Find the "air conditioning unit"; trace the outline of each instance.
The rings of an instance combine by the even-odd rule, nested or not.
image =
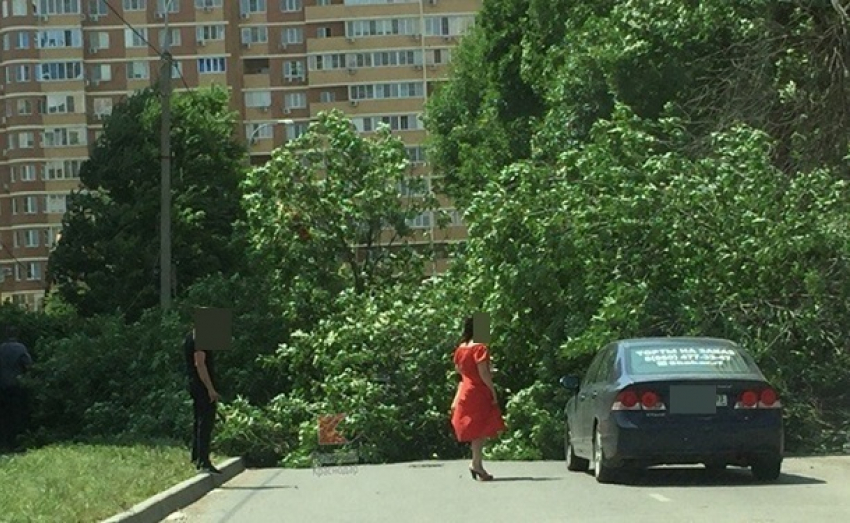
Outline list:
[[[438,4],[438,0],[429,0],[429,4],[432,5],[436,5]]]
[[[289,108],[284,108],[283,110],[284,114],[291,114],[292,110]]]
[[[347,40],[349,43],[353,43],[355,42],[355,38],[351,37],[348,37]]]
[[[421,38],[421,34],[412,34],[410,36],[412,40],[418,40]]]
[[[423,66],[421,65],[415,65],[415,69],[418,71],[422,71],[423,70]]]
[[[98,22],[100,18],[100,15],[96,14],[93,14],[89,16],[89,17],[92,22]]]
[[[352,100],[349,102],[350,106],[354,107],[358,106],[359,102],[358,100]]]
[[[39,18],[39,20],[43,22],[47,22],[49,19],[48,15],[40,15]]]
[[[249,42],[243,42],[243,44],[242,44],[244,48],[249,48],[251,47],[251,43]]]
[[[199,40],[198,43],[199,46],[205,46],[206,44],[205,40]]]
[[[163,12],[156,12],[156,18],[160,19],[164,19],[164,15],[165,16]]]
[[[204,7],[204,12],[211,13],[213,9],[212,6],[208,5],[207,5],[205,6]]]
[[[349,75],[353,75],[356,74],[356,68],[349,67],[348,69],[348,73]]]
[[[263,112],[269,112],[270,107],[268,106],[261,106],[260,109]]]
[[[244,12],[242,13],[241,14],[241,18],[244,19],[249,19],[250,17],[250,13]]]
[[[286,50],[288,48],[288,44],[286,43],[281,43],[279,47],[282,50]]]
[[[94,54],[98,53],[99,49],[98,47],[91,47],[89,50],[90,53]]]

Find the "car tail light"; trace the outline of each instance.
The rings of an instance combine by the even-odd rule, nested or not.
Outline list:
[[[665,410],[665,405],[660,400],[659,395],[653,391],[645,391],[625,390],[618,394],[612,407],[612,410]]]
[[[780,408],[781,404],[774,389],[769,387],[759,390],[747,390],[740,394],[739,398],[735,406],[736,409]]]
[[[618,394],[612,407],[612,410],[640,410],[639,399],[638,395],[633,390],[627,390]]]

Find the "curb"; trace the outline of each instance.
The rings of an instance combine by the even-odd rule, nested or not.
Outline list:
[[[168,517],[172,513],[192,504],[214,489],[230,480],[245,470],[245,466],[242,458],[231,458],[218,466],[222,473],[221,475],[200,473],[194,477],[187,480],[136,505],[124,512],[102,521],[101,523],[157,523]]]

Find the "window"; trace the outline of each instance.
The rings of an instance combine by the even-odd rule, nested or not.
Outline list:
[[[17,32],[15,40],[16,40],[16,49],[28,49],[30,46],[30,33],[26,32]]]
[[[289,81],[300,80],[304,80],[304,66],[303,62],[299,61],[285,61],[284,64],[284,78]]]
[[[17,115],[28,115],[32,114],[32,102],[29,100],[17,100]]]
[[[433,49],[427,51],[427,60],[428,64],[436,64],[436,65],[449,63],[451,59],[451,49],[445,48],[447,49]]]
[[[748,358],[736,348],[712,344],[700,345],[676,345],[668,343],[659,343],[652,346],[648,344],[641,347],[634,347],[626,352],[626,364],[632,374],[650,374],[661,375],[669,373],[706,374],[710,375],[725,374],[748,374],[752,372]]]
[[[320,94],[320,103],[331,103],[336,101],[336,93],[332,91],[322,91]]]
[[[383,123],[389,126],[393,131],[408,130],[418,130],[424,128],[420,119],[415,115],[401,115],[399,116],[369,117],[362,117],[353,119],[354,126],[361,132],[369,132],[377,130],[378,126]]]
[[[280,0],[281,7],[281,11],[286,12],[297,12],[303,10],[303,4],[302,0]]]
[[[245,93],[245,103],[247,107],[262,108],[267,108],[271,106],[271,93],[268,91],[254,91]]]
[[[81,14],[80,0],[39,0],[38,7],[36,14],[41,15],[53,15],[76,14]]]
[[[51,161],[46,163],[44,169],[43,173],[44,180],[51,180],[74,179],[79,178],[80,168],[82,164],[82,160],[66,160],[62,161]]]
[[[317,0],[317,5],[320,6],[324,6],[331,5],[331,0]]]
[[[301,92],[295,93],[285,93],[284,106],[287,109],[301,109],[307,107],[307,97],[305,93]]]
[[[131,29],[127,28],[125,31],[125,46],[128,48],[138,48],[147,46],[148,36],[147,28],[141,28]]]
[[[346,54],[325,54],[323,55],[314,55],[309,57],[309,62],[311,70],[329,70],[342,68],[346,67]]]
[[[156,13],[165,13],[167,8],[169,13],[175,13],[179,12],[180,8],[180,0],[157,0],[157,6]]]
[[[26,214],[36,214],[38,211],[38,201],[36,196],[28,196],[23,198],[23,212]]]
[[[222,0],[195,0],[195,7],[198,9],[222,7]]]
[[[198,59],[198,70],[200,74],[220,73],[224,73],[226,70],[226,62],[224,57],[211,57],[209,58],[204,58]]]
[[[354,85],[349,87],[349,97],[352,100],[367,99],[380,99],[409,98],[422,97],[424,93],[424,87],[422,82],[402,82],[398,83],[372,84]]]
[[[474,16],[441,16],[437,17],[425,17],[425,34],[429,36],[459,36],[465,34],[474,24],[475,19]]]
[[[66,114],[75,112],[76,102],[75,97],[70,95],[55,94],[57,95],[46,95],[40,102],[40,112],[43,114]]]
[[[286,126],[286,130],[287,140],[294,140],[307,132],[309,125],[310,124],[301,122],[299,123],[294,123]]]
[[[183,73],[182,63],[176,60],[172,60],[172,79],[177,79],[181,78]]]
[[[205,25],[197,28],[196,33],[197,40],[201,41],[214,40],[224,40],[225,25]]]
[[[260,139],[268,139],[273,138],[273,126],[266,123],[260,124],[250,124],[246,126],[246,134],[251,142]]]
[[[147,0],[123,0],[123,9],[126,11],[145,11],[147,8]]]
[[[37,280],[41,280],[41,262],[28,262],[26,266],[26,279],[32,281]]]
[[[182,45],[182,39],[181,32],[179,28],[172,28],[169,30],[170,36],[170,46],[178,46]],[[166,34],[164,30],[159,30],[159,44],[160,48],[165,48],[165,38]]]
[[[141,79],[145,79],[149,78],[150,71],[149,70],[149,63],[145,61],[135,61],[127,63],[127,80]]]
[[[112,74],[111,65],[107,64],[100,64],[92,66],[90,78],[93,82],[98,83],[112,80]]]
[[[406,219],[406,224],[410,227],[416,229],[424,229],[431,228],[432,224],[432,212],[426,211],[412,219]]]
[[[30,248],[40,247],[40,239],[39,230],[30,229],[23,232],[23,243],[25,247]]]
[[[23,149],[27,149],[35,147],[35,133],[31,131],[25,131],[17,133],[18,148]]]
[[[90,0],[89,3],[90,15],[97,17],[106,16],[108,12],[108,9],[106,5],[105,0]]]
[[[86,145],[86,132],[85,128],[55,128],[46,130],[43,134],[43,147],[65,147]]]
[[[427,161],[426,156],[426,151],[424,147],[420,146],[416,146],[412,147],[407,147],[406,150],[409,159],[411,163],[416,164],[424,163]]]
[[[330,27],[319,27],[317,28],[316,37],[319,38],[330,38],[332,35],[332,31]]]
[[[82,47],[82,31],[79,29],[68,29],[66,30],[43,30],[36,33],[36,46],[39,48],[78,48]]]
[[[24,16],[28,15],[27,8],[28,3],[27,0],[12,0],[12,16]],[[5,16],[5,12],[2,14]]]
[[[398,192],[401,197],[421,197],[427,195],[430,188],[427,178],[408,178],[397,185]]]
[[[419,19],[415,17],[407,18],[382,19],[374,20],[360,20],[350,21],[346,23],[346,36],[353,37],[385,36],[392,35],[418,35],[420,32]]]
[[[36,181],[36,166],[28,164],[20,166],[20,169],[18,173],[19,179],[21,181]]]
[[[303,43],[304,38],[303,29],[299,27],[288,27],[283,30],[282,37],[282,44],[298,44]]]
[[[19,65],[14,68],[15,74],[15,81],[20,83],[21,82],[28,82],[32,80],[31,69],[31,65]]]
[[[62,214],[66,212],[67,206],[67,199],[65,194],[50,194],[47,198],[46,212],[52,214]]]
[[[90,47],[92,51],[96,51],[102,49],[108,49],[110,45],[109,33],[103,31],[99,32],[95,32],[90,34],[89,39],[90,43]]]
[[[241,28],[241,42],[248,45],[256,43],[264,43],[268,42],[268,28],[264,26],[257,26],[253,27]]]
[[[240,0],[240,5],[241,7],[240,12],[244,15],[254,13],[263,13],[267,11],[266,4],[266,0]]]

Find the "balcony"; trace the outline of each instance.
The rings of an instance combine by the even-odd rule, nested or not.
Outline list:
[[[354,38],[339,37],[323,38],[315,38],[307,40],[307,53],[313,53],[338,52],[357,51],[375,49],[383,50],[388,49],[403,49],[420,48],[421,44],[420,37],[406,36],[374,36]],[[439,39],[442,43],[441,37],[434,37]]]
[[[402,113],[417,113],[423,110],[424,98],[403,98],[401,99],[377,99],[363,100],[341,101],[326,103],[312,103],[310,109],[311,117],[316,117],[319,112],[336,109],[348,114],[356,115],[359,114],[377,114]]]
[[[391,16],[418,16],[420,12],[419,2],[382,5],[364,5],[352,6],[338,5],[316,6],[304,6],[306,23],[314,22],[348,20],[359,18],[379,18]],[[451,0],[450,4],[464,2],[464,0]],[[430,0],[423,0],[427,5]]]

